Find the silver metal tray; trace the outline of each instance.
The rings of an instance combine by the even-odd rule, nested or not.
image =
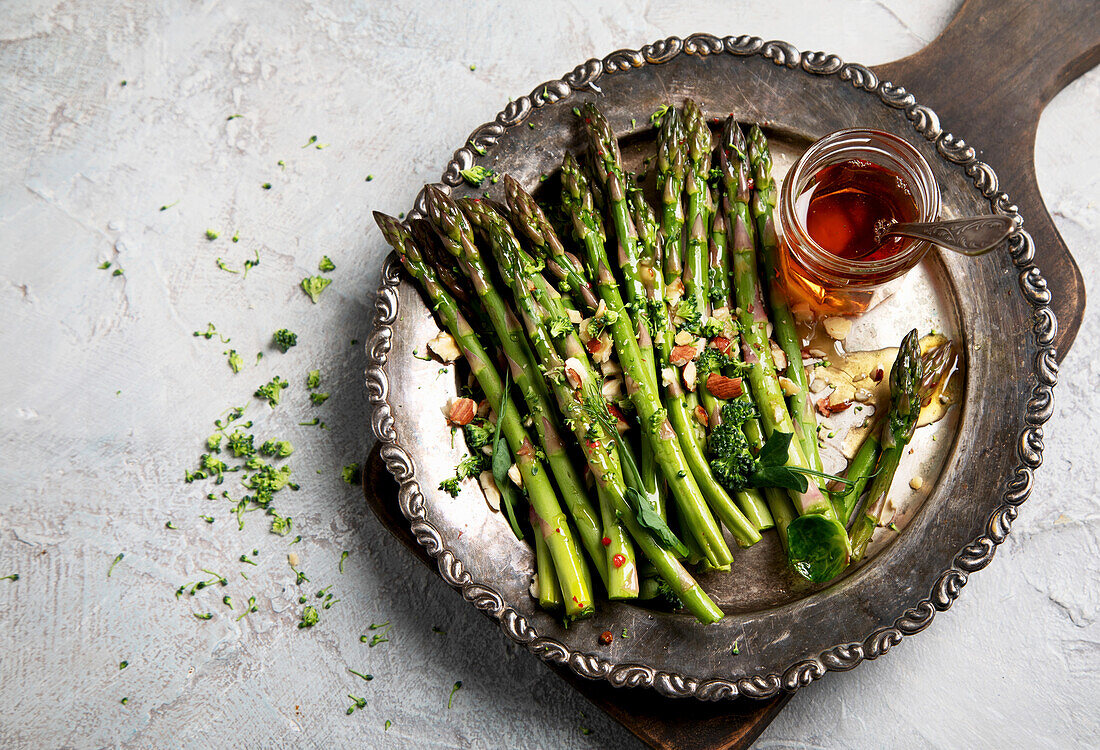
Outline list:
[[[368,350],[366,384],[373,409],[371,424],[387,467],[399,484],[399,505],[419,543],[437,560],[441,576],[513,638],[547,661],[567,664],[577,674],[623,686],[651,686],[664,695],[712,700],[745,696],[761,698],[803,686],[831,670],[846,670],[885,653],[905,636],[921,631],[958,596],[970,573],[988,565],[1028,495],[1042,456],[1042,425],[1051,416],[1057,369],[1052,343],[1057,329],[1045,280],[1033,263],[1033,240],[1020,230],[996,252],[975,260],[931,253],[897,294],[859,320],[849,340],[849,350],[893,346],[910,327],[944,331],[961,346],[966,366],[963,395],[948,419],[920,432],[894,486],[910,471],[926,478],[897,517],[903,533],[877,536],[873,556],[827,586],[806,585],[788,572],[774,534],[748,550],[736,550],[733,572],[701,579],[728,616],[717,625],[703,627],[689,615],[656,612],[634,604],[602,602],[596,617],[564,627],[528,596],[533,554],[487,506],[473,482],[455,499],[435,489],[462,456],[461,438],[454,447],[439,409],[455,391],[453,376],[439,376],[439,366],[412,356],[439,329],[393,255],[385,263]],[[469,193],[458,172],[476,163],[512,175],[531,190],[559,164],[564,151],[582,145],[571,109],[587,98],[596,98],[632,159],[653,149],[648,115],[663,104],[695,98],[710,118],[733,114],[741,121],[763,123],[773,143],[780,175],[814,139],[836,129],[859,126],[888,130],[910,141],[929,160],[941,188],[945,216],[989,212],[1019,216],[991,168],[977,159],[976,149],[940,129],[936,113],[916,103],[913,95],[862,67],[823,53],[801,53],[785,42],[699,34],[595,59],[513,101],[492,121],[475,130],[447,166],[440,186],[457,195]],[[625,629],[630,636],[601,647],[598,633]],[[423,213],[423,194],[419,195],[411,215]]]

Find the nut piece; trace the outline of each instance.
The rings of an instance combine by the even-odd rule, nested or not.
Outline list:
[[[500,512],[501,494],[496,485],[495,480],[491,471],[486,470],[480,473],[478,480],[488,506],[495,512]]]
[[[839,403],[833,404],[829,397],[823,397],[816,402],[817,411],[824,417],[829,417],[836,413],[846,410],[852,405],[852,401],[844,401]]]
[[[583,321],[583,317],[580,311],[574,308],[568,308],[567,311],[567,315],[571,323],[575,325],[579,325]]]
[[[661,369],[662,384],[666,389],[676,381],[676,374],[674,369],[670,367],[665,367]]]
[[[693,392],[696,390],[697,378],[697,369],[694,361],[690,361],[684,366],[682,375],[685,386],[689,392]]]
[[[448,332],[441,332],[426,343],[428,347],[439,359],[445,363],[451,363],[461,357],[462,353],[455,340]]]
[[[508,470],[508,477],[516,486],[522,488],[522,478],[517,465],[513,464]]]
[[[572,388],[577,389],[581,388],[583,381],[581,373],[584,372],[584,365],[576,358],[567,358],[564,364],[564,374],[568,383]]]
[[[702,427],[706,428],[708,426],[709,418],[706,409],[701,405],[697,405],[694,409],[694,416],[696,420]]]
[[[777,372],[785,372],[788,366],[788,361],[785,353],[773,340],[769,339],[769,344]]]
[[[288,563],[292,567],[296,567],[299,565],[300,561],[299,555],[295,552],[290,552],[287,557]]]
[[[792,380],[785,376],[779,376],[778,381],[785,396],[796,396],[800,391],[798,385]]]
[[[823,324],[826,333],[834,340],[842,341],[847,337],[851,330],[853,322],[849,319],[840,317],[830,317],[824,319]]]
[[[695,347],[690,345],[677,345],[670,351],[669,361],[671,365],[681,366],[686,364],[697,356],[697,351]]]
[[[458,398],[453,400],[450,407],[447,418],[448,423],[454,426],[464,426],[470,424],[474,417],[477,410],[477,404],[471,398]]]
[[[675,334],[674,341],[675,345],[691,345],[695,340],[694,336],[690,331],[682,330]]]
[[[721,375],[717,373],[712,373],[707,377],[706,386],[708,390],[716,399],[723,400],[739,397],[743,392],[742,379],[739,377],[732,378]]]
[[[918,475],[911,478],[909,483],[910,487],[914,490],[920,490],[923,486],[924,481],[922,477]]]

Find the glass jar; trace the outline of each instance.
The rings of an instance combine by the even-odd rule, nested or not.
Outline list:
[[[891,173],[897,188],[893,197],[912,200],[906,211],[917,221],[933,221],[938,217],[941,203],[940,191],[928,163],[915,148],[903,139],[886,132],[868,129],[848,129],[832,133],[815,142],[790,169],[783,183],[778,208],[779,272],[794,306],[808,306],[819,314],[860,314],[919,262],[931,247],[929,243],[901,238],[894,239],[888,253],[854,253],[855,257],[844,257],[829,251],[816,241],[807,228],[807,206],[823,170],[841,164],[858,181],[860,168],[880,173]]]

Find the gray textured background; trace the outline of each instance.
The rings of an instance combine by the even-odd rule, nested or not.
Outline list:
[[[402,211],[472,128],[491,117],[507,100],[595,55],[694,30],[762,35],[873,65],[917,51],[949,21],[957,2],[683,2],[456,3],[224,2],[95,3],[84,0],[14,1],[0,11],[0,424],[0,575],[18,571],[19,582],[0,581],[0,747],[46,747],[637,747],[637,743],[495,630],[382,532],[338,471],[368,450],[360,341],[365,339],[383,245],[368,211]],[[1085,747],[1100,737],[1096,683],[1100,662],[1100,547],[1093,428],[1100,382],[1100,317],[1093,307],[1065,364],[1034,494],[992,566],[973,577],[960,601],[925,633],[850,673],[834,674],[798,693],[758,747]],[[181,483],[222,409],[249,402],[258,435],[287,435],[299,448],[290,460],[302,491],[282,494],[277,505],[295,518],[302,566],[317,587],[333,583],[340,602],[310,631],[297,630],[297,591],[285,559],[287,540],[270,535],[261,514],[250,515],[244,532],[198,486]],[[1060,95],[1043,116],[1037,143],[1038,178],[1056,222],[1090,279],[1096,278],[1100,183],[1100,71],[1093,71]],[[239,623],[224,615],[220,588],[177,602],[173,591],[204,566],[225,572],[237,603],[255,594],[260,611]],[[325,253],[335,260],[334,283],[314,307],[296,286]],[[191,337],[210,320],[228,335],[249,366],[233,376],[218,342]],[[249,395],[276,372],[293,384],[273,412]],[[309,405],[301,381],[318,366],[333,397],[322,408]],[[299,346],[284,356],[268,348],[271,331],[284,325],[300,333]],[[358,639],[370,622],[391,621],[390,642],[370,649]],[[214,267],[218,255],[237,268],[255,249],[263,261],[245,280]],[[345,716],[349,691],[368,698],[367,708]],[[261,550],[256,568],[235,561],[256,546]],[[104,259],[126,269],[122,278],[96,268]],[[345,672],[347,666],[375,674],[370,685]],[[296,426],[319,414],[331,430]],[[459,678],[465,685],[447,711],[447,694]],[[119,551],[126,555],[108,580],[106,569]],[[327,149],[300,148],[315,133]],[[200,623],[190,613],[208,609],[216,618]],[[352,551],[341,576],[336,567],[343,549]]]

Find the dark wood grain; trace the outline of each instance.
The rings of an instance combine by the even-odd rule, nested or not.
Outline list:
[[[996,170],[1003,188],[1018,206],[1036,246],[1036,261],[1052,289],[1052,304],[1060,328],[1055,342],[1060,360],[1072,344],[1083,317],[1086,294],[1081,272],[1058,232],[1039,193],[1034,162],[1034,145],[1039,118],[1045,105],[1068,84],[1100,62],[1100,4],[1095,0],[967,0],[947,28],[930,44],[912,56],[873,68],[879,76],[904,86],[938,114],[944,129],[982,147],[981,158]]]
[[[1060,359],[1070,349],[1082,320],[1086,296],[1081,272],[1053,223],[1039,194],[1034,165],[1035,134],[1042,109],[1067,84],[1100,62],[1100,4],[1095,0],[967,0],[951,23],[937,39],[915,55],[874,68],[877,75],[905,86],[939,114],[943,128],[983,147],[982,158],[997,170],[1002,187],[1016,202],[1036,243],[1037,262],[1051,286],[1060,331],[1056,343]],[[650,747],[672,750],[742,750],[752,744],[790,699],[789,693],[764,701],[740,700],[715,704],[663,698],[651,690],[620,690],[604,682],[585,680],[560,667],[552,670]],[[397,506],[397,485],[385,469],[377,446],[364,466],[364,491],[367,502],[384,526],[420,561],[434,570],[434,562],[416,542]]]

